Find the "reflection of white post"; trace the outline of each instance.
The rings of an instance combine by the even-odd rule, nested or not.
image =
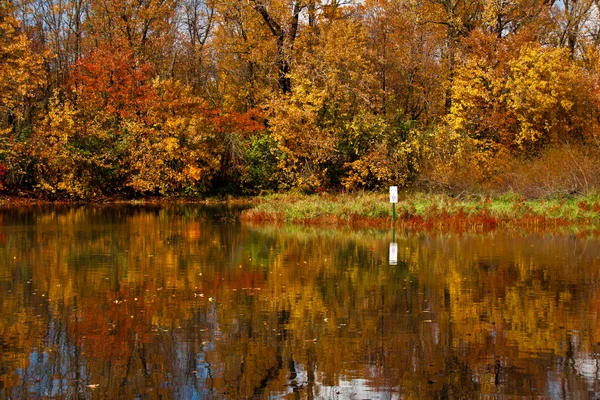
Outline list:
[[[398,255],[398,247],[397,243],[393,242],[391,242],[389,248],[389,265],[397,265]]]
[[[398,186],[390,186],[389,188],[390,200],[391,205],[392,203],[393,221],[393,242],[390,243],[389,250],[389,265],[397,265],[398,255],[398,246],[395,240],[395,229],[396,215],[396,211],[395,207],[398,202]]]

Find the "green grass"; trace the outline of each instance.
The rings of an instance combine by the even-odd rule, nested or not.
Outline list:
[[[373,218],[391,216],[391,207],[385,200],[385,195],[370,193],[357,193],[359,194],[319,195],[276,194],[257,198],[253,211],[283,216],[283,221],[293,221],[314,219],[327,215],[335,215],[341,219],[348,220],[354,215],[367,216]]]
[[[493,198],[478,196],[469,196],[462,198],[456,198],[446,195],[415,192],[400,193],[400,200],[396,207],[399,220],[417,217],[431,220],[456,215],[471,218],[481,215],[488,216],[503,224],[520,223],[527,224],[529,219],[532,223],[538,224],[543,221],[591,225],[600,225],[600,195],[595,193],[584,196],[544,199],[524,199],[517,195],[509,193]],[[304,222],[332,216],[342,222],[358,217],[366,219],[392,219],[392,207],[387,193],[359,192],[348,194],[321,194],[317,195],[279,194],[256,198],[255,205],[248,214],[277,216],[272,219],[287,222]]]

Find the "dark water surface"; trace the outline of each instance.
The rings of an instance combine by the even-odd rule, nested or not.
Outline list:
[[[162,207],[120,206],[0,209],[0,398],[177,398],[181,399],[226,398],[356,399],[517,397],[566,398],[596,398],[600,393],[600,240],[565,236],[520,236],[503,234],[459,235],[396,234],[398,262],[389,265],[391,232],[338,230],[287,226],[277,227],[239,225],[235,209],[189,205]]]

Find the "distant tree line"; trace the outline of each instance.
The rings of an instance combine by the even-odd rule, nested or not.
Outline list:
[[[266,191],[297,190],[308,192],[419,185],[451,191],[518,191],[534,196],[580,192],[600,189],[600,0],[493,0],[346,0],[5,0],[0,2],[0,187],[8,193],[36,193],[51,198],[133,197],[162,195],[253,194]]]

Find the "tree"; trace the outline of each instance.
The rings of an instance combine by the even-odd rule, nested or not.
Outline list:
[[[161,74],[168,75],[172,70],[176,55],[175,40],[177,35],[176,12],[176,0],[98,0],[90,3],[89,14],[86,19],[85,30],[87,34],[87,49],[92,52],[95,47],[110,46],[113,42],[126,47],[144,62],[151,64]]]
[[[289,93],[292,89],[289,75],[291,68],[291,61],[294,44],[298,33],[300,14],[306,6],[302,0],[284,0],[281,4],[273,3],[269,8],[264,0],[251,0],[253,9],[260,15],[275,41],[277,50],[275,60],[275,64],[277,71],[277,82],[280,89],[283,94]]]
[[[49,94],[58,87],[63,88],[69,76],[72,64],[76,62],[83,50],[83,42],[85,33],[84,24],[90,9],[89,0],[18,0],[14,2],[22,14],[29,31],[38,50],[48,54],[45,65],[48,75]]]
[[[440,25],[445,27],[445,34],[443,38],[439,43],[439,50],[443,56],[446,71],[445,82],[442,82],[446,89],[445,98],[445,110],[447,114],[452,106],[452,90],[454,86],[453,82],[455,70],[457,63],[457,55],[461,39],[468,36],[479,24],[481,20],[481,15],[483,10],[481,1],[445,0],[429,0],[425,2],[421,8],[422,18],[426,23]]]
[[[381,89],[381,112],[385,114],[390,124],[395,125],[417,120],[421,125],[426,126],[444,113],[445,89],[440,83],[446,73],[446,67],[440,60],[440,44],[445,34],[442,25],[428,22],[430,16],[425,4],[405,1],[387,1],[374,0],[366,2],[360,9],[362,20],[369,32],[369,46],[376,51],[376,69]]]
[[[208,87],[209,79],[210,62],[204,59],[210,57],[206,48],[209,41],[212,37],[213,31],[216,24],[217,14],[216,5],[214,1],[196,0],[183,0],[179,2],[179,7],[181,15],[180,28],[182,36],[183,54],[183,61],[176,64],[184,64],[183,71],[180,72],[182,79],[193,87],[196,94],[202,94],[207,95],[211,93]],[[175,58],[173,62],[175,65]]]
[[[78,125],[81,121],[74,107],[68,99],[61,100],[60,92],[56,91],[49,104],[49,111],[45,118],[37,127],[31,139],[32,152],[36,160],[34,177],[36,184],[36,189],[52,198],[70,197],[83,199],[93,194],[94,190],[92,186],[90,169],[86,168],[89,162],[79,147],[80,143],[77,138],[81,129]]]
[[[578,124],[576,118],[576,106],[582,99],[578,99],[584,88],[581,84],[580,77],[585,76],[575,63],[570,62],[567,56],[567,49],[562,48],[554,49],[547,49],[537,46],[522,48],[518,58],[509,62],[510,74],[506,84],[507,95],[506,100],[508,106],[518,122],[514,143],[522,149],[526,149],[538,143],[558,143],[571,137],[575,139],[585,131],[585,127]]]
[[[12,14],[10,3],[1,3],[0,8],[0,58],[2,62],[0,66],[0,133],[4,135],[9,134],[19,135],[19,123],[28,116],[31,106],[30,102],[35,96],[45,78],[42,66],[43,60],[39,55],[34,53],[30,45],[30,41],[22,30],[21,24]]]
[[[112,43],[99,46],[81,57],[74,66],[70,80],[75,92],[77,103],[83,112],[92,119],[97,118],[102,121],[109,124],[106,128],[110,128],[110,124],[129,117],[143,117],[147,112],[152,101],[157,98],[151,82],[154,75],[154,69],[149,63],[142,61],[128,45],[121,40],[117,40]]]
[[[35,102],[45,81],[45,76],[43,68],[43,58],[32,50],[30,41],[23,31],[21,23],[13,15],[13,9],[10,2],[1,2],[0,7],[0,151],[0,162],[7,171],[6,178],[9,184],[21,183],[26,175],[29,162],[26,149],[22,144],[30,131],[33,120],[33,110]]]
[[[290,82],[294,89],[288,94],[283,93],[272,102],[268,117],[271,134],[277,144],[277,152],[279,159],[280,181],[284,187],[294,186],[309,191],[328,186],[332,177],[338,184],[341,177],[328,174],[334,169],[340,170],[346,158],[336,147],[336,142],[343,142],[346,126],[351,123],[353,117],[361,112],[373,112],[378,95],[376,79],[372,69],[372,57],[368,49],[366,32],[359,23],[341,20],[336,20],[322,27],[317,37],[307,35],[298,44],[299,58],[304,62],[295,64],[295,70],[289,74]]]

